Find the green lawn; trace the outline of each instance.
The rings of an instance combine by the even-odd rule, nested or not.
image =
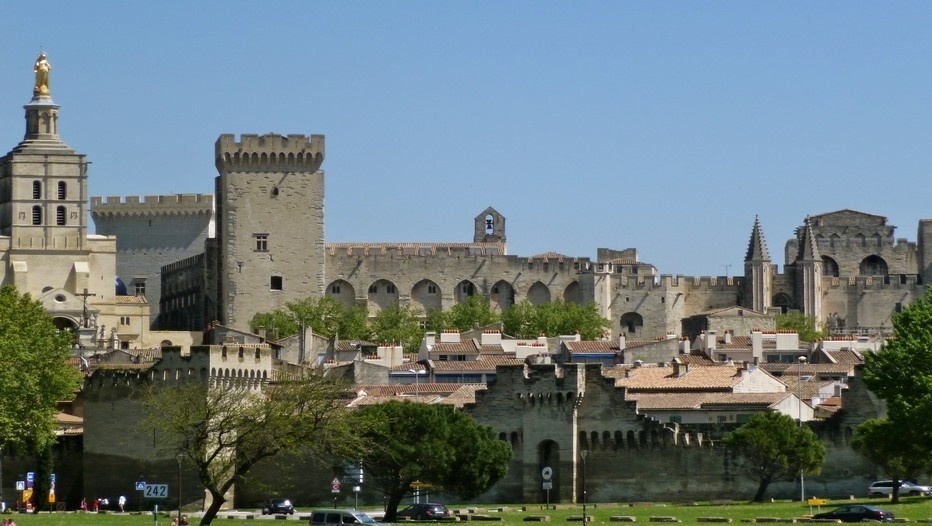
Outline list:
[[[699,517],[729,517],[737,524],[742,519],[762,517],[775,517],[782,518],[801,517],[809,514],[809,507],[798,502],[784,502],[753,504],[741,502],[724,505],[715,505],[700,502],[694,505],[677,505],[658,503],[639,505],[595,503],[588,505],[586,511],[592,524],[611,524],[617,526],[624,524],[610,521],[611,516],[634,516],[638,524],[647,524],[652,516],[673,516],[685,523],[696,524]],[[17,526],[27,526],[138,525],[154,525],[153,517],[149,514],[100,514],[67,512],[63,513],[20,514],[0,516],[16,518]],[[529,525],[523,519],[530,515],[549,515],[550,522],[567,523],[568,517],[582,517],[582,505],[559,505],[554,509],[546,510],[543,504],[524,505],[528,511],[522,511],[522,505],[487,506],[449,505],[454,511],[466,513],[467,508],[476,508],[476,514],[485,517],[502,517],[501,521],[492,524]],[[903,498],[900,504],[892,505],[885,499],[835,500],[822,507],[823,511],[854,502],[873,504],[894,511],[897,517],[915,521],[932,519],[932,498],[920,497]],[[257,520],[227,519],[222,511],[213,524],[217,526],[243,526],[245,521],[255,525]],[[260,522],[260,524],[306,524],[306,521],[297,521],[298,517],[309,514],[309,509],[300,509],[294,516],[285,521]],[[168,526],[171,520],[163,516],[158,519],[159,526]],[[192,516],[191,525],[198,524],[198,518]]]

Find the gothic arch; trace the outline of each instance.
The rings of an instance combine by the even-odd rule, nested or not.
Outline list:
[[[490,304],[493,310],[503,311],[515,304],[515,291],[511,284],[506,281],[502,280],[492,285],[489,295]]]
[[[537,473],[541,473],[544,468],[550,468],[552,473],[550,481],[552,486],[549,492],[549,502],[558,502],[561,494],[560,487],[560,447],[558,443],[552,440],[544,440],[538,444],[538,458],[539,468]],[[542,485],[539,491],[540,499],[538,502],[544,502],[548,497],[548,491],[543,489]]]
[[[397,290],[397,286],[390,281],[383,279],[379,279],[371,284],[368,290],[367,305],[369,314],[374,314],[384,309],[390,308],[398,303],[399,296]]]
[[[456,303],[465,303],[472,296],[479,293],[477,286],[469,280],[463,280],[457,284],[454,293],[454,299]]]
[[[876,255],[870,255],[862,260],[859,266],[859,275],[864,276],[884,276],[888,274],[888,266],[884,259]]]
[[[839,267],[836,261],[832,258],[828,256],[822,255],[823,269],[823,276],[832,277],[839,277]]]
[[[794,307],[794,303],[791,297],[784,293],[780,293],[773,297],[772,302],[772,306],[779,308],[782,314],[786,314],[790,309]]]
[[[635,312],[628,312],[621,316],[619,320],[620,325],[619,326],[620,332],[630,335],[636,335],[640,333],[643,326],[643,317],[639,314]]]
[[[579,282],[575,280],[567,286],[564,291],[563,298],[564,302],[568,303],[581,304],[583,303],[582,298],[582,291]]]
[[[335,280],[328,285],[326,289],[326,297],[335,299],[341,302],[345,307],[350,308],[355,305],[355,290],[352,284],[344,280]]]
[[[548,303],[551,301],[551,293],[548,287],[539,281],[537,281],[528,289],[527,298],[530,303],[534,305],[538,305]]]
[[[427,279],[423,279],[414,285],[411,291],[411,302],[413,306],[418,307],[426,313],[431,310],[438,310],[442,308],[442,296],[440,287],[434,281]]]

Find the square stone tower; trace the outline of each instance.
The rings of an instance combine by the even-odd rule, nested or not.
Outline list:
[[[238,142],[232,134],[220,135],[215,145],[216,163],[219,175],[216,179],[216,208],[217,226],[216,239],[208,258],[208,293],[216,302],[219,322],[235,328],[246,328],[255,313],[283,307],[287,302],[323,294],[325,282],[324,211],[324,173],[319,170],[324,158],[324,135],[242,135]]]

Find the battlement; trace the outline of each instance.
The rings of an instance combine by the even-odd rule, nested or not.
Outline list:
[[[831,277],[823,279],[823,286],[832,289],[846,289],[851,288],[881,290],[885,289],[892,290],[912,290],[920,286],[919,276],[914,274],[894,274],[883,276],[862,276],[840,277]]]
[[[272,172],[289,171],[311,173],[318,171],[324,159],[325,147],[324,135],[312,135],[290,134],[286,136],[272,133],[263,135],[241,134],[239,142],[234,134],[222,134],[215,143],[215,162],[219,173],[234,172]]]
[[[471,257],[504,256],[504,245],[500,243],[419,243],[403,242],[393,243],[389,242],[381,243],[326,243],[325,248],[331,256],[385,256],[389,257],[436,256]]]
[[[93,217],[140,216],[168,215],[179,214],[185,215],[194,214],[210,214],[213,210],[214,196],[210,194],[173,194],[169,195],[127,196],[109,196],[105,198],[99,196],[91,197],[91,207],[90,212]]]

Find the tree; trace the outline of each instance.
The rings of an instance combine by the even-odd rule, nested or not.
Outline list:
[[[892,503],[899,503],[899,482],[912,478],[916,475],[927,470],[930,465],[930,455],[926,443],[909,434],[912,429],[904,429],[888,419],[871,419],[858,426],[852,441],[852,447],[869,461],[880,468],[893,481],[892,494]]]
[[[321,298],[308,298],[286,303],[285,308],[263,313],[256,313],[250,323],[251,330],[255,331],[261,328],[277,331],[277,338],[285,338],[298,333],[302,327],[309,327],[314,333],[326,338],[359,339],[368,339],[370,335],[365,307],[356,306],[348,308],[339,300],[328,297]]]
[[[396,305],[380,310],[370,322],[373,340],[377,343],[399,343],[409,352],[416,352],[419,348],[425,332],[421,325],[421,311],[411,306],[404,306]]]
[[[828,333],[826,329],[816,330],[816,318],[796,312],[793,313],[779,314],[775,316],[776,329],[796,332],[799,336],[800,340],[808,342],[814,342],[826,337]]]
[[[73,365],[67,364],[75,338],[71,332],[58,330],[39,302],[32,300],[29,294],[21,294],[11,285],[0,287],[0,401],[0,447],[15,448],[35,455],[39,461],[37,471],[43,480],[39,480],[34,505],[37,512],[44,507],[48,485],[47,478],[51,470],[51,449],[56,439],[56,416],[59,402],[73,400],[81,385],[81,376]]]
[[[783,479],[792,480],[801,473],[812,474],[819,474],[826,453],[825,446],[808,427],[800,427],[794,419],[784,414],[775,412],[763,412],[753,415],[747,422],[737,429],[725,435],[722,442],[741,456],[744,465],[751,475],[757,478],[759,485],[753,501],[762,503],[766,490],[771,482]]]
[[[521,338],[534,338],[540,335],[551,336],[574,334],[578,332],[583,340],[592,340],[604,337],[611,326],[611,322],[600,315],[596,304],[590,303],[583,305],[570,302],[558,301],[534,305],[527,301],[523,301],[508,308],[502,315],[505,333]]]
[[[393,522],[399,503],[410,492],[412,482],[431,483],[432,491],[452,492],[465,500],[476,497],[504,476],[512,453],[510,444],[497,439],[491,428],[479,425],[467,415],[447,405],[433,405],[394,401],[362,407],[353,416],[353,428],[360,432],[367,447],[362,458],[368,478],[387,495],[385,522]]]
[[[321,371],[306,371],[299,377],[266,385],[260,392],[247,381],[228,383],[206,383],[198,381],[157,382],[144,394],[143,403],[145,410],[143,428],[158,431],[167,437],[166,454],[180,455],[184,462],[194,468],[202,485],[212,495],[212,502],[201,521],[202,526],[210,524],[220,509],[230,488],[242,480],[256,463],[283,453],[305,454],[320,457],[332,454],[353,443],[353,435],[344,431],[345,393],[342,385],[324,378]]]
[[[862,376],[866,386],[886,403],[888,412],[886,424],[867,422],[857,429],[862,438],[860,453],[894,478],[894,473],[911,477],[909,470],[926,471],[932,467],[932,456],[921,447],[932,440],[932,290],[892,318],[894,337],[888,340],[879,353],[867,353]],[[893,456],[888,466],[882,463],[884,454]],[[893,443],[881,443],[881,437],[885,437]],[[898,491],[893,494],[898,498]]]

